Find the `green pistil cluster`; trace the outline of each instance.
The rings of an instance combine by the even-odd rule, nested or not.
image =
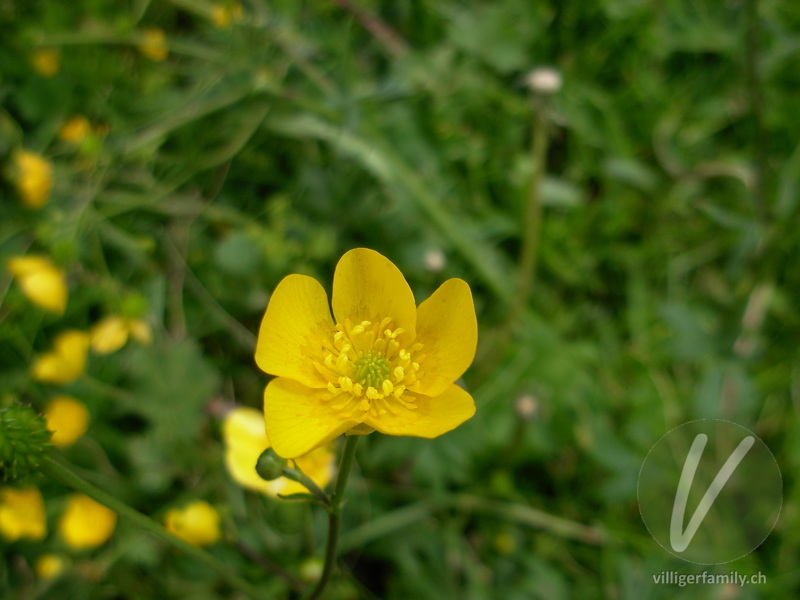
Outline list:
[[[39,465],[43,456],[50,444],[51,432],[47,429],[45,419],[34,411],[31,407],[15,403],[7,407],[0,408],[0,477],[4,480],[12,480],[23,477],[36,469]]]
[[[381,385],[388,377],[391,369],[389,361],[382,355],[369,352],[360,355],[353,363],[353,378],[363,386],[381,389]]]

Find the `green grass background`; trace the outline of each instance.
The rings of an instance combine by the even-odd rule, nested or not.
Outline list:
[[[0,396],[21,398],[40,408],[54,392],[69,392],[88,403],[94,421],[85,438],[65,453],[89,479],[156,518],[190,498],[206,498],[221,511],[227,536],[244,541],[293,572],[323,548],[324,520],[314,508],[264,499],[238,488],[225,473],[216,406],[234,402],[259,407],[266,378],[252,362],[254,340],[270,291],[287,273],[308,273],[328,287],[337,258],[355,245],[377,249],[401,267],[420,302],[448,276],[462,277],[472,285],[480,326],[479,356],[463,381],[478,402],[477,416],[456,431],[434,441],[370,436],[362,442],[346,508],[342,574],[331,587],[328,598],[522,599],[788,598],[800,589],[797,471],[800,455],[797,415],[800,280],[797,189],[800,178],[800,4],[775,0],[718,2],[621,0],[353,2],[244,1],[244,19],[225,30],[212,26],[208,2],[153,0],[0,1],[0,152],[24,146],[54,161],[56,188],[41,213],[20,208],[10,184],[0,191],[0,259],[29,251],[48,253],[69,273],[71,300],[65,317],[53,318],[32,307],[5,273],[0,280]],[[672,558],[653,541],[639,517],[635,491],[639,467],[652,444],[673,427],[696,418],[727,418],[754,430],[774,452],[784,476],[784,508],[776,529],[757,551],[733,564],[705,568]],[[59,540],[1,545],[0,597],[53,599],[240,598],[213,574],[122,521],[110,543],[74,557],[67,573],[51,585],[34,580],[29,565],[44,551],[64,550]],[[88,327],[106,313],[144,315],[155,325],[155,344],[91,359],[86,376],[62,390],[30,381],[29,363],[63,327]],[[534,158],[530,145],[534,123],[546,128],[549,144],[540,191],[542,209],[535,275],[523,312],[514,312]],[[669,568],[683,572],[764,572],[768,583],[739,588],[655,586],[651,576]],[[266,599],[287,597],[286,585],[222,543],[210,550],[261,588]],[[73,149],[56,138],[62,123],[76,112],[108,127],[108,136]],[[562,72],[563,88],[535,101],[524,84],[530,69],[550,65]],[[170,55],[159,63],[136,50],[148,26],[165,30]],[[53,78],[42,77],[31,68],[30,55],[42,46],[59,49],[62,67]],[[53,524],[67,489],[40,480]],[[535,397],[537,411],[527,420],[516,409],[520,396]],[[447,257],[442,272],[426,269],[425,256],[435,250]]]

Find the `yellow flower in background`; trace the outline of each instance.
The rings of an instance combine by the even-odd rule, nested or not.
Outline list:
[[[220,29],[225,29],[230,27],[232,23],[241,20],[243,13],[243,9],[241,3],[235,3],[231,5],[218,3],[213,5],[211,11],[211,16],[213,24]]]
[[[115,512],[100,504],[83,494],[73,494],[68,500],[66,508],[59,521],[58,528],[60,535],[69,547],[77,550],[96,547],[108,540],[115,528],[117,516]]]
[[[40,256],[19,256],[10,258],[6,268],[18,281],[23,292],[32,302],[45,309],[58,314],[63,314],[67,303],[68,292],[64,272],[53,264],[48,258]]]
[[[263,414],[254,408],[246,407],[237,407],[227,414],[223,423],[223,437],[226,449],[225,458],[228,470],[234,480],[244,487],[275,497],[280,494],[308,493],[307,489],[298,482],[282,477],[269,481],[263,480],[256,471],[256,463],[262,452],[271,446],[266,434]],[[300,469],[321,488],[325,488],[333,478],[335,456],[331,448],[323,446],[297,458],[295,462]]]
[[[49,48],[43,48],[34,52],[31,57],[31,63],[35,71],[46,77],[51,77],[57,73],[60,68],[60,54],[55,49]]]
[[[59,396],[52,399],[44,409],[44,416],[49,430],[53,432],[51,442],[57,446],[65,447],[71,445],[85,433],[88,427],[90,416],[85,404],[70,396]]]
[[[0,490],[0,532],[8,541],[15,541],[21,538],[28,538],[34,540],[41,540],[47,535],[47,529],[44,503],[38,488],[32,487],[19,489],[9,487],[5,487]]]
[[[206,546],[216,543],[220,538],[220,517],[215,508],[205,501],[195,501],[181,509],[175,508],[168,511],[165,517],[165,528],[171,533],[191,544],[198,546]]]
[[[168,52],[166,37],[164,31],[159,28],[147,28],[142,33],[142,42],[139,46],[140,52],[145,56],[155,61],[162,61],[166,59]]]
[[[89,344],[89,335],[78,330],[67,330],[56,337],[53,343],[53,350],[38,356],[32,367],[33,377],[39,381],[56,384],[64,384],[72,382],[82,374],[85,368],[86,361]]]
[[[153,335],[151,326],[145,319],[127,319],[128,330],[131,337],[139,343],[143,345],[149,345],[152,341],[152,337]]]
[[[64,558],[52,553],[40,555],[36,561],[34,568],[37,577],[44,580],[54,579],[64,571],[65,565]]]
[[[110,316],[104,318],[92,327],[89,332],[91,349],[96,353],[101,355],[113,353],[123,347],[131,337],[143,344],[149,344],[152,340],[152,331],[148,322],[140,319],[130,319],[119,316]]]
[[[62,126],[58,135],[60,139],[66,142],[74,144],[78,144],[87,137],[92,134],[92,126],[88,119],[81,115],[74,115],[67,120]]]
[[[15,184],[23,204],[32,209],[40,209],[47,203],[53,186],[52,164],[40,155],[29,151],[23,150],[15,153],[13,157],[13,164],[15,171]]]
[[[361,434],[376,430],[385,434],[433,438],[452,430],[475,414],[473,397],[455,383],[474,359],[477,342],[477,324],[470,287],[460,278],[444,282],[428,299],[416,307],[413,294],[401,272],[387,258],[372,250],[360,248],[345,253],[336,267],[333,283],[332,307],[336,322],[332,319],[325,290],[315,279],[302,275],[289,275],[280,282],[270,300],[260,328],[255,357],[260,369],[277,377],[267,385],[263,399],[267,434],[276,453],[286,458],[298,457],[344,433]]]

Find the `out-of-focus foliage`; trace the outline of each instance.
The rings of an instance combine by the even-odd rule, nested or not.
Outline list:
[[[346,508],[342,544],[347,572],[330,590],[329,598],[719,598],[789,598],[800,586],[796,472],[800,466],[797,386],[800,286],[798,221],[800,8],[793,2],[645,2],[638,0],[355,2],[261,1],[214,4],[184,0],[55,2],[0,0],[0,400],[21,399],[41,412],[54,396],[79,397],[92,417],[86,433],[63,452],[90,480],[161,522],[172,508],[203,499],[221,514],[222,541],[209,550],[274,598],[287,595],[286,584],[233,549],[236,540],[296,574],[321,547],[325,525],[311,506],[261,497],[236,485],[225,472],[220,420],[233,403],[259,407],[265,380],[253,363],[254,336],[271,291],[288,272],[306,273],[328,282],[339,255],[355,246],[373,247],[400,266],[421,301],[450,275],[471,283],[481,327],[478,359],[463,380],[479,404],[475,418],[436,441],[366,436]],[[636,504],[636,474],[650,446],[672,426],[704,416],[731,419],[756,431],[774,452],[785,477],[784,511],[776,529],[759,550],[734,564],[704,569],[766,573],[768,584],[737,589],[655,586],[651,576],[665,570],[704,571],[665,554],[644,529]],[[3,541],[0,596],[74,599],[239,598],[218,576],[120,520],[109,541],[95,549],[73,552],[55,532],[71,492],[40,478],[51,534],[43,541]],[[524,83],[529,70],[544,64],[560,70],[564,87],[548,98],[549,148],[535,283],[523,317],[510,321],[531,169],[532,98]],[[131,335],[109,353],[90,350],[85,366],[67,360],[70,376],[36,380],[30,371],[65,330],[89,331],[109,315],[147,324],[152,337]],[[34,305],[4,265],[12,256],[45,256],[68,277],[68,302],[62,315]],[[36,575],[38,560],[51,555],[68,557],[56,579]],[[30,156],[28,180],[18,162]]]

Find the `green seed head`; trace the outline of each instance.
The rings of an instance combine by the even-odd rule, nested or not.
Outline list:
[[[372,387],[379,389],[384,380],[387,379],[390,372],[390,362],[382,355],[369,352],[360,355],[353,363],[353,379],[365,386]]]
[[[45,419],[29,406],[14,403],[9,406],[0,408],[0,477],[4,480],[8,481],[24,477],[37,469],[44,454],[50,446],[51,432],[47,429]]]

